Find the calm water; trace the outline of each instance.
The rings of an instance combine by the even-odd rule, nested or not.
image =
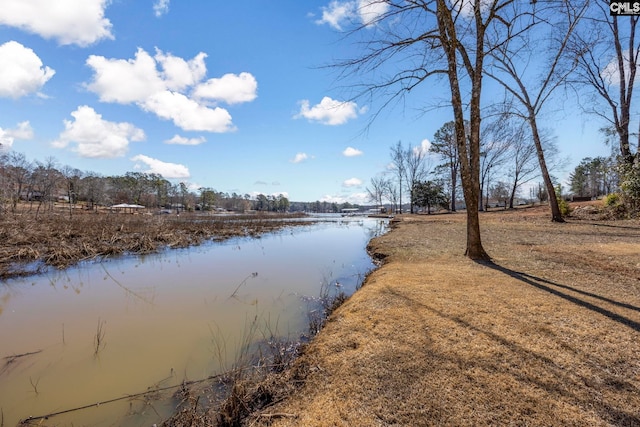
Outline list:
[[[148,387],[167,386],[204,378],[230,366],[236,358],[249,324],[257,320],[261,330],[296,340],[308,327],[309,297],[318,297],[323,286],[351,294],[373,265],[365,250],[368,241],[385,230],[385,224],[378,220],[357,218],[349,219],[334,218],[314,225],[292,228],[256,239],[239,239],[153,255],[112,260],[0,284],[0,406],[5,426],[14,426],[19,420],[75,408],[145,391]],[[147,426],[166,417],[172,409],[170,402],[137,400],[102,405],[51,418],[45,425]],[[102,338],[96,353],[96,335]]]

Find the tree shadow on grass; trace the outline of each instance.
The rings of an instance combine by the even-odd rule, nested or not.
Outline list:
[[[565,290],[596,299],[623,308],[635,311],[640,312],[640,307],[617,301],[592,293],[580,290],[571,286],[559,284],[554,282],[525,273],[516,271],[499,265],[490,261],[478,261],[478,263],[507,275],[521,282],[552,294],[568,301],[597,313],[626,326],[640,333],[640,322],[636,321],[573,295],[562,291]]]
[[[483,359],[471,360],[456,359],[454,355],[435,354],[436,360],[448,360],[459,365],[460,369],[468,369],[471,373],[476,367],[489,372],[510,375],[516,381],[530,384],[535,389],[544,390],[551,399],[560,399],[580,407],[593,407],[602,419],[621,426],[640,426],[640,415],[626,410],[615,402],[601,397],[602,390],[595,389],[590,391],[584,389],[590,389],[588,385],[594,378],[583,373],[568,371],[566,365],[557,361],[554,356],[535,351],[500,334],[485,328],[474,322],[444,311],[413,298],[396,289],[388,288],[383,291],[398,302],[403,301],[415,310],[416,315],[425,309],[439,317],[453,322],[463,329],[483,335],[492,341],[498,346],[509,350],[519,362],[515,364],[501,365],[499,360]],[[635,393],[637,389],[632,383],[612,377],[605,372],[599,372],[612,383],[616,382],[618,391]],[[555,381],[551,381],[540,375],[532,374],[530,369],[542,369],[553,374]],[[512,398],[521,398],[522,395],[512,390],[505,392],[513,393]],[[518,363],[529,365],[529,369],[519,369]],[[512,409],[523,409],[516,404]],[[402,334],[398,334],[397,339],[401,339]]]

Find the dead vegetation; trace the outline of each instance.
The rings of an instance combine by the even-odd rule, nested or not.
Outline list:
[[[37,217],[29,213],[0,216],[0,279],[37,273],[51,267],[65,268],[83,261],[124,254],[141,254],[154,252],[166,248],[179,248],[197,245],[209,240],[220,240],[237,236],[253,236],[288,226],[301,224],[298,215],[199,215],[183,213],[179,215],[136,215],[117,213],[77,213],[70,217],[67,212],[61,211]]]
[[[370,247],[386,264],[371,274],[364,286],[335,311],[322,331],[290,368],[255,387],[259,396],[267,396],[241,423],[253,426],[371,426],[416,425],[424,426],[541,425],[640,426],[640,222],[569,218],[567,224],[550,223],[545,207],[513,211],[485,213],[481,216],[485,246],[493,257],[492,263],[476,263],[463,257],[465,231],[463,214],[404,217],[393,231],[372,241]]]

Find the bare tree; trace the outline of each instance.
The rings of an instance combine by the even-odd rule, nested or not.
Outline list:
[[[10,192],[9,187],[7,172],[7,154],[2,151],[0,143],[0,215],[4,214],[6,211],[5,205],[9,199]]]
[[[460,165],[462,187],[467,209],[467,236],[466,255],[473,259],[490,259],[481,242],[478,207],[479,201],[481,95],[486,56],[514,35],[506,29],[513,27],[527,31],[531,26],[531,18],[536,12],[536,2],[522,2],[514,0],[472,0],[460,1],[438,0],[373,0],[364,2],[367,7],[376,6],[380,13],[373,15],[369,13],[367,21],[351,34],[362,34],[365,50],[359,57],[336,64],[348,74],[356,76],[362,83],[353,87],[360,90],[355,97],[382,96],[382,109],[428,80],[442,76],[448,84]],[[521,11],[520,4],[528,9]],[[392,69],[384,67],[392,65]]]
[[[65,183],[66,192],[66,196],[68,200],[69,208],[69,216],[71,217],[74,208],[78,198],[78,194],[80,193],[80,188],[79,188],[82,176],[82,172],[77,169],[67,165],[66,165],[61,168],[60,172],[64,179]]]
[[[385,190],[387,186],[386,179],[381,175],[371,178],[370,185],[366,189],[368,194],[369,200],[377,204],[377,208],[383,206],[383,198],[385,194]]]
[[[509,151],[511,162],[511,169],[509,175],[511,178],[511,189],[509,199],[509,208],[514,209],[514,200],[518,190],[522,185],[536,178],[539,174],[538,168],[535,162],[536,158],[536,148],[531,139],[527,135],[523,126],[512,126],[512,138]]]
[[[480,201],[479,210],[484,210],[484,205],[482,196],[486,189],[486,200],[488,200],[491,181],[493,177],[496,173],[495,169],[503,165],[507,160],[506,155],[510,146],[510,142],[507,122],[506,117],[500,116],[483,129],[481,144],[480,177]]]
[[[101,176],[93,172],[84,172],[83,174],[81,190],[81,197],[89,204],[89,208],[93,210],[97,206],[106,202],[106,190],[108,179]]]
[[[439,154],[445,162],[442,166],[448,169],[448,178],[450,193],[450,211],[456,212],[456,192],[458,184],[457,181],[458,180],[460,164],[455,133],[455,125],[452,121],[444,124],[435,134],[432,142],[431,149],[434,153]]]
[[[574,35],[572,48],[577,59],[576,63],[578,67],[574,82],[587,88],[590,95],[587,102],[582,104],[586,111],[602,118],[614,128],[618,138],[619,154],[625,163],[632,164],[639,155],[637,148],[635,155],[630,144],[630,124],[635,78],[639,64],[640,44],[635,35],[640,15],[619,17],[610,15],[609,0],[594,0],[589,18]]]
[[[45,202],[50,211],[52,211],[55,203],[55,199],[57,194],[58,186],[61,181],[61,173],[56,169],[57,161],[54,157],[47,157],[43,163],[36,162],[36,166],[32,174],[34,193],[37,193],[38,205],[36,212],[36,219],[38,216],[42,206]]]
[[[421,145],[416,147],[409,145],[404,153],[405,159],[405,180],[410,191],[410,212],[414,214],[414,205],[415,195],[413,190],[416,183],[424,179],[427,173],[429,167],[426,162],[427,158],[427,149]]]
[[[525,26],[507,26],[504,31],[509,34],[504,43],[497,45],[490,55],[491,61],[487,74],[500,84],[518,102],[519,106],[512,106],[512,112],[528,122],[536,149],[541,173],[548,193],[555,194],[553,184],[546,164],[538,122],[538,117],[546,102],[557,88],[566,81],[571,72],[575,70],[577,62],[567,54],[571,37],[578,23],[587,10],[588,1],[576,1],[549,2],[539,6],[536,14],[521,23]],[[552,221],[564,222],[556,197],[549,197]],[[532,73],[532,58],[548,58],[544,66]],[[535,26],[535,31],[530,30]]]
[[[407,158],[405,155],[404,149],[401,141],[398,141],[398,143],[391,147],[391,164],[393,168],[393,173],[395,173],[398,182],[399,188],[398,192],[399,200],[399,205],[398,209],[399,213],[402,213],[402,202],[403,180],[405,178],[407,165],[406,164]]]
[[[383,193],[385,198],[389,201],[390,205],[389,211],[392,212],[397,211],[398,207],[398,188],[391,179],[386,179],[384,182]]]
[[[27,190],[28,182],[31,176],[33,169],[33,164],[27,160],[25,155],[11,150],[6,156],[5,165],[5,175],[7,180],[8,192],[10,196],[12,210],[15,213],[19,201],[24,195],[23,193]]]

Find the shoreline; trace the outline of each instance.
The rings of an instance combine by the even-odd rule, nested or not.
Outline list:
[[[284,374],[270,380],[271,402],[253,412],[243,425],[267,426],[380,425],[640,425],[640,360],[640,272],[637,261],[640,250],[640,221],[568,220],[567,224],[550,223],[546,208],[484,213],[481,217],[484,244],[494,263],[476,263],[464,257],[464,215],[401,216],[398,224],[386,234],[369,242],[373,256],[385,262],[368,276],[365,285],[331,315],[325,327]]]

